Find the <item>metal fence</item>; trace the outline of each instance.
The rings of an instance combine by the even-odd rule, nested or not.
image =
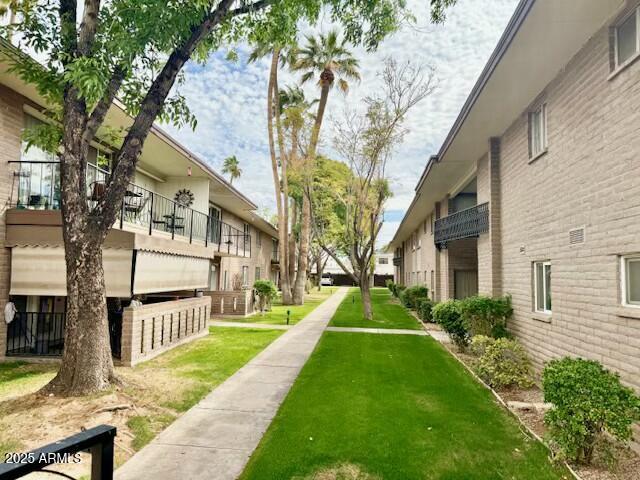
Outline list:
[[[217,219],[133,183],[129,183],[120,210],[119,217],[120,229],[125,223],[139,226],[147,231],[150,236],[155,231],[167,232],[173,238],[180,237],[190,242],[197,241],[206,245],[210,244],[219,251],[234,255],[251,256],[251,239],[250,235]],[[18,178],[17,189],[12,199],[12,205],[19,209],[50,210],[59,210],[61,206],[60,177],[60,164],[56,162],[11,162],[18,163],[19,167],[15,174]],[[96,205],[104,196],[110,173],[92,164],[87,164],[87,200],[90,206]]]
[[[467,209],[462,210],[437,220],[436,219],[434,233],[434,242],[438,248],[446,248],[449,242],[461,239],[476,237],[483,233],[488,232],[489,226],[489,203],[484,203]]]

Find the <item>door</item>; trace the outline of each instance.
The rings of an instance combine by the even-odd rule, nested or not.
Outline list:
[[[220,244],[221,230],[221,209],[213,205],[209,205],[210,227],[210,239],[212,243],[216,244]]]
[[[478,274],[476,270],[454,270],[454,299],[463,299],[472,296],[477,295],[478,291]]]
[[[210,291],[218,291],[219,289],[219,266],[216,264],[212,262],[210,267],[209,288]]]

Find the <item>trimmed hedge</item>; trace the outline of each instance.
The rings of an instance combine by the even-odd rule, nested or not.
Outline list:
[[[428,298],[428,288],[424,286],[413,286],[405,289],[400,295],[400,299],[404,306],[410,309],[415,309],[417,306],[417,302],[419,299]]]
[[[418,315],[422,322],[433,322],[432,311],[434,304],[429,298],[421,298],[417,300],[417,305],[416,310]]]
[[[454,344],[463,349],[469,344],[470,338],[468,331],[464,324],[462,317],[461,308],[462,302],[458,300],[450,300],[439,303],[432,308],[432,316],[434,321],[442,326],[443,330],[448,334]]]
[[[520,343],[513,339],[503,338],[495,339],[484,336],[477,336],[472,339],[471,348],[473,352],[482,352],[475,368],[476,373],[490,386],[496,388],[504,388],[517,385],[522,388],[528,388],[533,385],[531,363],[526,351]]]
[[[494,298],[478,295],[462,300],[461,308],[461,312],[465,326],[471,337],[478,335],[483,335],[495,338],[507,337],[507,321],[512,317],[513,311],[511,303],[511,297],[507,296],[498,298]]]

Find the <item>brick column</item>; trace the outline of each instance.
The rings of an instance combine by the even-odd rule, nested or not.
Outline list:
[[[494,137],[489,140],[489,153],[478,161],[477,175],[478,195],[478,204],[489,202],[489,231],[478,238],[478,286],[480,295],[498,296],[502,294],[501,265],[502,252],[501,248],[500,195],[500,138]]]

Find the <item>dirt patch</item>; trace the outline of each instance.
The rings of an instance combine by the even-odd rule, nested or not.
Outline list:
[[[369,474],[363,470],[359,465],[344,463],[339,465],[326,468],[304,477],[304,480],[379,480],[381,477]],[[294,480],[301,480],[301,477],[295,477]]]
[[[640,480],[640,456],[628,447],[612,446],[607,459],[597,459],[594,465],[587,466],[581,465],[571,465],[575,472],[584,480]],[[546,427],[544,423],[544,411],[536,408],[508,408],[523,424],[541,438],[545,438],[546,432]],[[544,396],[542,390],[537,386],[528,389],[514,388],[504,389],[497,392],[500,397],[505,403],[512,402],[520,402],[534,404],[542,404]],[[477,358],[466,352],[460,351],[454,344],[441,344],[453,355],[472,370]]]

